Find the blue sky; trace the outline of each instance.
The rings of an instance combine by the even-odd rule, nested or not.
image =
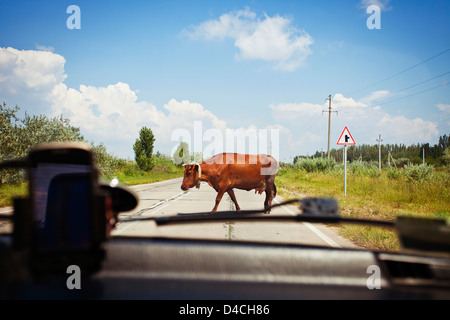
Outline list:
[[[142,125],[152,128],[156,136],[155,149],[169,155],[177,143],[170,138],[177,129],[185,129],[193,133],[194,121],[202,121],[202,129],[235,130],[241,128],[251,130],[275,129],[279,131],[278,154],[280,160],[289,161],[296,155],[310,155],[327,147],[327,115],[321,112],[326,109],[328,95],[332,94],[332,106],[339,114],[332,114],[331,143],[332,149],[346,125],[358,144],[375,144],[380,133],[385,143],[437,143],[439,136],[450,133],[450,91],[447,82],[450,77],[450,43],[449,1],[360,1],[39,1],[19,1],[1,0],[2,23],[0,34],[0,100],[11,106],[19,104],[24,112],[54,115],[63,114],[79,127],[86,138],[106,145],[111,152],[121,157],[133,158],[132,145]],[[365,23],[371,15],[365,11],[371,3],[380,7],[381,29],[369,29]],[[66,21],[71,15],[65,11],[72,3],[80,8],[81,29],[67,29]]]

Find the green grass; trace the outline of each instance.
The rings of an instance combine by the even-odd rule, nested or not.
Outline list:
[[[181,177],[183,176],[184,169],[182,166],[176,165],[169,158],[163,157],[155,157],[155,166],[150,172],[146,172],[139,169],[134,161],[118,167],[115,171],[106,178],[116,178],[122,183],[126,185],[132,185],[150,183]]]
[[[122,172],[118,172],[115,177],[122,183],[126,185],[133,185],[151,183],[166,180],[182,177],[183,175],[183,171],[169,172],[171,171],[159,171],[154,169],[150,172],[143,172],[138,174],[132,175],[127,175]]]
[[[409,171],[429,171],[429,168],[403,168],[394,173],[391,169],[383,169],[381,173],[377,170],[373,172],[372,168],[347,170],[347,196],[344,195],[344,177],[342,168],[338,167],[323,171],[299,169],[299,167],[291,167],[287,168],[280,168],[276,177],[276,183],[281,195],[287,198],[301,197],[332,197],[338,199],[341,216],[368,218],[394,221],[398,215],[409,215],[436,218],[450,218],[450,175],[449,168],[432,169],[432,173],[419,174]],[[371,249],[395,251],[400,249],[395,232],[377,228],[354,226],[342,226],[339,233],[359,245]]]
[[[24,182],[25,183],[10,185],[4,184],[0,186],[0,207],[12,206],[13,198],[16,197],[26,197],[28,193],[28,184]]]
[[[118,159],[107,154],[104,154],[103,157],[98,157],[97,165],[102,179],[107,181],[116,178],[122,183],[126,185],[132,185],[150,183],[181,177],[183,176],[183,167],[174,164],[170,157],[159,155],[153,157],[154,165],[153,169],[148,172],[139,169],[138,165],[133,161]]]

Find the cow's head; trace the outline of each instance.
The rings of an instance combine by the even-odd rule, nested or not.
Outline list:
[[[184,174],[183,183],[182,181],[181,189],[185,191],[195,186],[195,187],[199,188],[200,187],[201,167],[199,164],[185,164],[184,167],[185,167]]]

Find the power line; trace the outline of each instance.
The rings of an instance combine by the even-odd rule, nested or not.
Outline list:
[[[450,73],[450,71],[449,71],[447,72],[446,72],[442,74],[426,80],[410,86],[406,88],[399,90],[393,93],[394,94],[398,93],[402,91],[407,90],[422,84],[427,82],[438,78]]]
[[[416,64],[401,71],[397,73],[387,77],[370,85],[358,90],[349,93],[349,95],[352,95],[356,93],[364,90],[374,86],[392,78],[393,78],[412,69],[429,61],[449,51],[450,51],[450,48],[449,48],[423,61]]]
[[[377,105],[383,105],[398,101],[413,96],[429,91],[433,90],[446,85],[449,83],[447,82],[444,83],[437,86],[426,89],[419,92],[414,93],[400,98],[385,102]]]
[[[317,124],[317,123],[320,119],[323,114],[323,111],[322,114],[317,114],[315,117],[311,118],[308,125],[304,127],[303,126],[301,132],[300,130],[301,136],[304,132],[305,133],[312,127]]]
[[[441,77],[445,75],[450,73],[450,71],[444,73],[426,80],[420,82],[407,87],[394,92],[389,95],[390,96],[392,96],[403,91],[413,88],[417,86],[425,83],[430,81]],[[386,99],[386,97],[382,97],[377,99],[372,100],[372,102],[375,101],[382,99]]]

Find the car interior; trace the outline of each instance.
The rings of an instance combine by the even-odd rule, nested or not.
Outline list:
[[[336,199],[312,198],[286,201],[273,206],[298,204],[298,215],[282,216],[267,215],[261,210],[234,212],[203,213],[175,216],[134,218],[124,223],[142,220],[151,220],[160,228],[175,224],[187,227],[205,222],[228,220],[260,222],[283,221],[291,223],[304,223],[358,224],[392,229],[397,232],[401,245],[400,252],[381,252],[358,248],[337,248],[304,244],[272,243],[266,241],[214,240],[200,237],[174,237],[110,236],[111,231],[120,219],[120,213],[135,208],[138,201],[133,191],[123,186],[99,183],[89,150],[71,144],[41,147],[31,152],[29,158],[2,163],[2,167],[23,167],[27,169],[30,185],[29,196],[15,199],[13,215],[0,214],[0,221],[9,221],[13,226],[11,232],[0,234],[0,297],[7,300],[24,299],[143,300],[226,300],[368,299],[373,300],[396,299],[450,299],[450,228],[448,221],[406,217],[398,217],[396,221],[375,221],[340,217]],[[42,164],[58,163],[58,169],[37,172]],[[49,190],[43,197],[36,190]],[[42,178],[45,172],[52,172],[50,177]],[[43,217],[38,208],[45,208]]]

